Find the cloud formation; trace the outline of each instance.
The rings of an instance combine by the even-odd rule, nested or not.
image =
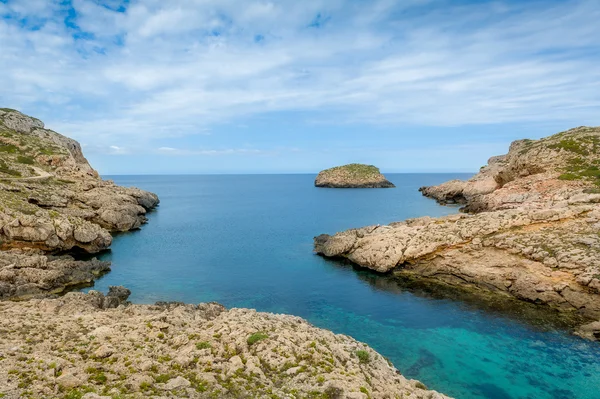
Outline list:
[[[310,118],[322,124],[368,124],[387,127],[414,125],[437,127],[558,121],[576,124],[597,121],[600,104],[600,9],[596,0],[455,2],[448,0],[372,0],[315,0],[297,1],[235,0],[109,1],[73,0],[65,2],[38,0],[0,2],[1,103],[27,111],[46,120],[50,126],[92,145],[126,147],[147,144],[149,150],[153,141],[204,133],[213,126],[237,122],[246,117],[291,112],[307,112]]]

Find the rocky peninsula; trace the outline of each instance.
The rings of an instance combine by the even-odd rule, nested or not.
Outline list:
[[[105,296],[98,292],[82,293],[69,293],[58,299],[35,299],[23,302],[0,302],[0,396],[6,399],[27,398],[83,398],[87,399],[150,398],[372,398],[443,399],[448,397],[428,389],[418,381],[405,379],[387,360],[367,346],[351,338],[314,327],[298,317],[257,312],[249,309],[227,309],[216,303],[189,305],[178,303],[159,303],[155,305],[126,305],[127,291],[121,288]]]
[[[89,283],[98,275],[110,269],[110,264],[95,259],[84,261],[76,260],[68,254],[79,253],[94,254],[109,248],[112,241],[111,233],[136,229],[146,222],[146,213],[156,207],[159,202],[157,195],[135,188],[123,188],[101,178],[84,157],[79,143],[44,127],[44,122],[11,109],[0,109],[0,299],[24,299],[35,296],[61,292],[69,286]]]
[[[446,399],[444,395],[427,389],[422,383],[403,377],[391,363],[366,345],[351,338],[314,327],[298,317],[257,312],[249,309],[227,309],[216,303],[193,305],[178,303],[158,303],[154,305],[134,305],[126,301],[131,292],[123,287],[111,287],[107,294],[72,292],[59,296],[73,286],[92,283],[97,276],[109,270],[111,264],[95,260],[76,260],[75,253],[95,254],[110,247],[111,233],[136,229],[146,222],[146,213],[156,207],[159,201],[157,195],[134,188],[123,188],[100,178],[85,158],[77,142],[45,128],[41,121],[10,109],[0,109],[0,398],[120,399],[129,398],[371,398]]]
[[[457,288],[481,290],[516,298],[580,316],[587,323],[576,333],[590,339],[600,340],[600,322],[592,322],[600,317],[600,128],[580,127],[539,140],[519,140],[511,144],[508,154],[491,158],[478,174],[467,181],[454,180],[437,186],[421,188],[422,193],[443,203],[461,203],[465,213],[439,218],[422,217],[382,226],[378,225],[349,230],[332,236],[324,234],[315,238],[315,252],[323,256],[346,258],[358,265],[380,272],[389,272],[401,277],[440,282]]]
[[[372,165],[356,164],[349,164],[347,165],[335,167],[321,171],[317,176],[315,182],[315,187],[336,188],[394,188],[394,184],[388,181],[378,168]]]

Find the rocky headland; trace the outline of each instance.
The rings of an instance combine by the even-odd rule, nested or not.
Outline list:
[[[112,241],[111,233],[136,229],[146,222],[146,213],[155,207],[159,201],[157,195],[135,188],[123,188],[101,178],[84,157],[79,143],[44,127],[43,122],[14,110],[3,108],[0,113],[0,299],[23,299],[60,292],[70,286],[89,283],[98,275],[110,269],[110,264],[93,259],[85,261],[77,260],[71,255],[77,253],[94,254],[109,248]]]
[[[157,195],[134,188],[124,188],[101,179],[85,158],[77,142],[45,128],[41,121],[11,109],[0,109],[0,398],[113,399],[136,398],[367,398],[447,399],[444,395],[427,389],[422,383],[403,377],[391,363],[366,345],[351,338],[314,327],[298,317],[263,313],[248,309],[227,309],[216,303],[193,305],[178,303],[158,303],[154,305],[133,305],[126,301],[131,292],[123,287],[111,287],[107,294],[72,292],[59,296],[73,286],[92,283],[95,278],[110,268],[109,263],[96,260],[76,260],[76,253],[93,254],[109,248],[112,240],[111,233],[136,229],[146,222],[146,213],[158,205]]]
[[[354,164],[335,167],[321,171],[317,176],[315,182],[315,187],[336,188],[390,188],[395,187],[394,184],[388,181],[383,174],[381,174],[378,168],[372,165]]]
[[[216,303],[189,305],[178,303],[158,303],[154,305],[133,305],[124,303],[128,292],[120,287],[106,296],[94,291],[87,294],[71,292],[58,299],[35,299],[19,302],[0,302],[0,396],[6,399],[27,398],[83,398],[87,399],[144,398],[369,398],[446,399],[444,395],[429,390],[418,381],[406,379],[383,357],[364,344],[344,335],[339,335],[315,327],[298,317],[257,312],[249,309],[227,309]]]
[[[546,306],[581,317],[585,324],[577,333],[586,338],[600,340],[600,322],[592,322],[600,317],[600,128],[580,127],[539,140],[519,140],[511,144],[508,154],[491,158],[478,174],[467,181],[454,180],[437,186],[421,188],[422,193],[444,204],[461,203],[465,213],[439,218],[422,217],[382,226],[378,225],[349,230],[331,236],[325,234],[315,238],[315,252],[326,257],[344,257],[358,265],[380,272],[389,272],[403,278],[426,279],[464,289],[484,290]]]

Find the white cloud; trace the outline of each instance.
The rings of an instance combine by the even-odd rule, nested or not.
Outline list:
[[[270,112],[306,110],[331,111],[332,117],[318,116],[328,123],[364,122],[389,126],[408,124],[439,126],[533,122],[556,120],[579,124],[597,120],[600,103],[600,23],[600,9],[595,0],[575,0],[552,3],[524,2],[487,2],[462,6],[442,0],[399,2],[391,0],[375,0],[367,5],[342,0],[280,1],[188,0],[131,2],[123,14],[86,0],[73,1],[77,17],[71,22],[80,28],[64,25],[65,7],[54,2],[9,0],[0,10],[13,19],[0,19],[2,103],[34,112],[55,129],[96,145],[110,146],[111,141],[129,144],[161,138],[203,133],[214,123],[233,122],[238,117]],[[33,31],[15,20],[35,16],[48,18]],[[326,22],[320,30],[309,27],[319,13]]]
[[[248,155],[254,155],[274,153],[274,151],[266,151],[257,149],[243,148],[215,149],[180,149],[169,147],[161,147],[156,150],[160,153],[168,155],[187,156],[210,156],[233,155],[239,154]]]

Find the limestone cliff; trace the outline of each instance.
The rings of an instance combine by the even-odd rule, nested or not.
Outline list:
[[[44,127],[42,121],[3,107],[0,111],[0,251],[0,298],[25,298],[36,295],[58,292],[71,285],[90,282],[100,273],[109,270],[109,263],[94,261],[76,261],[65,253],[76,250],[94,253],[107,249],[112,241],[111,232],[124,231],[138,228],[147,220],[145,214],[158,204],[158,197],[154,194],[137,189],[120,187],[109,181],[102,180],[84,157],[79,143]]]
[[[397,275],[436,280],[458,287],[468,287],[486,290],[555,308],[560,311],[573,312],[591,320],[600,318],[600,137],[600,128],[579,127],[541,140],[521,140],[513,143],[507,155],[493,158],[477,175],[467,181],[451,181],[438,186],[421,188],[422,193],[443,203],[456,202],[465,204],[464,209],[475,214],[461,214],[436,219],[427,217],[381,226],[372,226],[315,238],[315,252],[328,257],[344,257],[359,265],[381,272],[392,272]],[[591,323],[581,335],[593,339],[600,326]]]
[[[395,187],[392,183],[387,180],[377,167],[371,165],[355,164],[349,164],[347,165],[335,167],[321,171],[314,182],[316,187],[336,188],[388,188]]]

